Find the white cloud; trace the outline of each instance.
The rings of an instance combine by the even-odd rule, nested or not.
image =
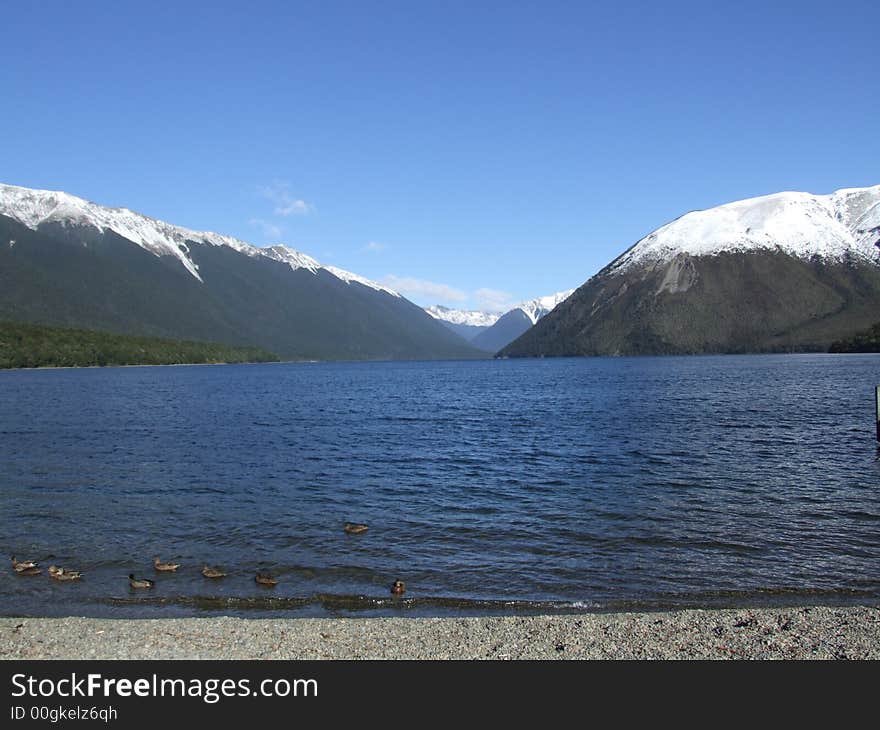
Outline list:
[[[411,277],[400,277],[389,274],[382,279],[382,284],[406,296],[410,296],[426,300],[431,304],[436,303],[458,303],[466,301],[469,297],[466,293],[445,284],[423,280]]]
[[[302,215],[306,215],[314,211],[314,206],[301,199],[286,199],[274,209],[275,214],[286,217],[292,214]]]
[[[379,242],[374,241],[370,241],[361,249],[363,252],[372,253],[378,253],[383,251],[387,249],[387,245]]]
[[[258,191],[261,196],[275,203],[274,214],[279,216],[286,217],[293,215],[307,215],[315,211],[314,205],[292,195],[290,191],[290,186],[288,182],[275,180],[269,186],[259,186]]]
[[[283,231],[281,227],[269,221],[257,218],[254,218],[249,220],[250,225],[260,228],[264,237],[271,240],[276,241],[282,237]]]
[[[480,288],[474,292],[474,298],[477,303],[479,309],[484,311],[505,312],[511,309],[516,303],[510,293],[504,291],[487,288]]]

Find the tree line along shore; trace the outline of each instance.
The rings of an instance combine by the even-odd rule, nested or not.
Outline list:
[[[868,330],[860,333],[851,338],[837,341],[831,345],[829,352],[834,353],[873,353],[880,352],[880,321]]]
[[[272,352],[256,347],[166,338],[127,335],[95,330],[59,327],[36,324],[0,321],[0,369],[54,367],[91,367],[110,366],[277,362],[281,359]],[[832,353],[857,353],[880,352],[880,322],[868,330],[852,337],[834,342],[828,350]]]
[[[124,335],[102,331],[66,328],[24,323],[0,322],[0,368],[79,367],[111,366],[275,362],[280,361],[278,356],[261,348],[165,338]]]

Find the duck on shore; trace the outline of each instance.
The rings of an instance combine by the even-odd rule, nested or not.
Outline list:
[[[270,574],[266,572],[261,571],[256,574],[255,578],[255,582],[266,587],[272,587],[277,586],[278,580]]]
[[[208,565],[204,565],[201,572],[204,577],[212,579],[217,579],[222,578],[227,576],[227,573],[215,567],[209,567]]]
[[[62,581],[72,581],[80,579],[83,574],[79,571],[75,571],[67,570],[62,567],[51,565],[48,569],[49,576],[55,580]]]
[[[11,559],[12,566],[16,573],[24,573],[24,571],[30,570],[38,567],[38,562],[31,560],[24,560],[20,561],[12,554]]]
[[[135,578],[134,574],[129,574],[129,584],[131,588],[136,589],[151,589],[154,585],[154,581],[149,579],[139,579]]]
[[[360,523],[345,522],[344,527],[344,531],[348,534],[360,534],[366,532],[368,529],[368,525]]]
[[[162,562],[157,555],[153,560],[154,569],[159,572],[174,572],[180,567],[180,563],[172,563]]]

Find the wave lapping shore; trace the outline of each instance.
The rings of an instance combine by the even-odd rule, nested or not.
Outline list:
[[[307,618],[285,619],[193,618],[162,619],[50,618],[0,618],[0,659],[269,659],[486,659],[880,659],[880,607],[802,607],[784,608],[685,610],[664,612],[513,616],[420,618]]]

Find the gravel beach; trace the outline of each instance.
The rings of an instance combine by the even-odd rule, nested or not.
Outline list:
[[[564,659],[880,659],[880,607],[806,607],[796,608],[722,609],[635,613],[449,618],[400,618],[242,619],[233,617],[129,620],[93,618],[0,618],[0,659]]]

